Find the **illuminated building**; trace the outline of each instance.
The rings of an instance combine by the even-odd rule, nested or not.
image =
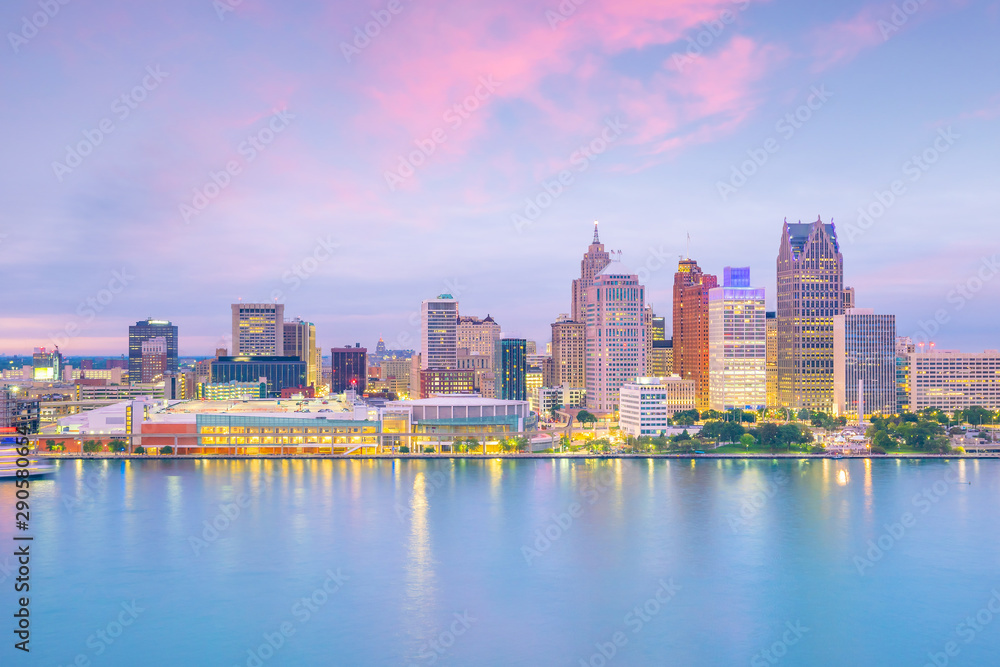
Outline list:
[[[777,261],[777,375],[778,407],[831,412],[833,407],[833,317],[844,313],[843,257],[840,251],[835,226],[818,220],[811,224],[784,224]]]
[[[163,338],[166,342],[166,363],[161,373],[178,371],[178,327],[165,320],[157,320],[149,318],[144,321],[138,321],[135,325],[129,326],[128,339],[129,351],[127,364],[129,381],[136,383],[143,382],[142,359],[142,343],[155,338]],[[119,360],[109,360],[106,367],[111,368],[113,363]]]
[[[538,390],[544,386],[544,377],[542,367],[528,365],[526,368],[525,379],[525,386],[526,396],[533,411],[538,412]]]
[[[952,411],[977,406],[992,410],[1000,409],[1000,353],[996,350],[987,350],[981,353],[965,353],[953,350],[924,350],[921,345],[917,350],[909,355],[910,365],[910,408],[914,413],[927,408],[937,408],[947,411]]]
[[[778,406],[777,377],[777,321],[775,311],[767,311],[765,319],[766,337],[765,355],[766,363],[767,400],[766,404],[768,408],[773,408]]]
[[[50,351],[43,347],[38,348],[36,347],[33,352],[32,379],[36,381],[56,382],[60,381],[62,377],[63,359],[61,354],[57,348]]]
[[[267,398],[267,381],[245,382],[233,380],[228,382],[208,383],[200,386],[199,399],[215,401],[229,401]]]
[[[667,340],[653,340],[650,358],[647,363],[647,375],[651,377],[666,377],[673,374],[673,342],[671,338]]]
[[[911,337],[897,337],[895,349],[896,365],[897,405],[897,411],[902,412],[910,412],[910,356],[916,348]]]
[[[453,369],[427,369],[418,371],[419,383],[419,398],[431,398],[435,396],[449,394],[474,394],[474,371]]]
[[[862,416],[895,414],[897,409],[896,356],[895,351],[896,337],[895,316],[875,314],[873,310],[854,308],[833,317],[834,361],[834,414],[859,416],[859,399],[861,403]]]
[[[527,391],[526,340],[518,338],[504,338],[496,342],[494,356],[495,395],[497,399],[523,401],[527,399]]]
[[[571,320],[567,315],[559,315],[556,322],[551,324],[551,351],[554,367],[554,379],[553,384],[584,388],[586,380],[586,344],[585,337],[586,327],[584,322]]]
[[[449,294],[441,294],[437,298],[423,301],[421,309],[421,369],[455,369],[457,365],[457,347],[458,301]]]
[[[158,336],[142,341],[141,346],[141,368],[139,381],[143,383],[149,383],[161,381],[168,365],[167,356],[167,342],[165,336]]]
[[[570,320],[577,322],[583,322],[587,311],[586,307],[587,291],[596,277],[611,261],[610,254],[605,251],[604,245],[600,242],[598,234],[598,225],[595,220],[593,240],[581,262],[581,273],[579,279],[574,279],[572,285],[572,299]]]
[[[646,362],[645,288],[639,284],[637,275],[631,272],[619,261],[612,261],[596,276],[586,295],[586,371],[585,384],[588,408],[605,413],[612,413],[618,409],[618,396],[621,386],[642,375]]]
[[[262,378],[266,378],[268,397],[280,397],[283,388],[305,385],[306,375],[305,363],[296,357],[253,355],[221,357],[212,363],[212,383],[224,383],[234,380],[242,382],[255,382]]]
[[[735,408],[753,410],[762,409],[766,403],[766,337],[764,288],[750,287],[750,267],[725,267],[723,286],[710,289],[708,293],[709,330],[709,405],[712,410],[725,411]]]
[[[294,356],[306,363],[306,381],[308,386],[318,387],[321,380],[321,352],[316,343],[316,331],[315,324],[297,318],[283,322],[283,355],[288,356]]]
[[[362,348],[358,342],[353,348],[349,346],[331,349],[332,375],[331,387],[330,391],[334,394],[339,394],[351,389],[361,395],[366,391],[367,381],[367,348]]]
[[[435,397],[409,401],[388,402],[382,412],[383,447],[406,445],[413,451],[422,451],[424,447],[433,447],[435,451],[452,451],[454,439],[473,437],[489,452],[499,452],[499,440],[510,435],[533,430],[538,422],[531,414],[527,402],[484,398],[473,395],[440,395]]]
[[[710,289],[717,287],[717,276],[705,274],[695,261],[689,258],[680,261],[674,277],[673,292],[673,371],[683,379],[692,379],[695,383],[698,410],[703,410],[709,407],[709,366],[708,343],[709,338],[708,293]]]
[[[456,325],[456,348],[467,350],[468,355],[482,355],[489,359],[488,368],[492,368],[495,344],[501,337],[501,326],[488,314],[484,319],[473,316],[459,316]]]
[[[403,397],[409,395],[410,373],[411,363],[410,359],[404,359],[400,360],[392,359],[383,359],[381,367],[381,375],[384,382],[386,382],[387,390],[397,395],[397,397]]]
[[[620,408],[619,425],[622,432],[634,437],[643,436],[655,436],[665,433],[669,425],[668,420],[677,412],[695,409],[696,398],[695,381],[673,375],[668,377],[641,377],[622,386],[620,392]]]
[[[285,356],[283,324],[284,320],[284,305],[275,303],[241,303],[231,304],[232,318],[233,356],[265,356],[280,357]]]

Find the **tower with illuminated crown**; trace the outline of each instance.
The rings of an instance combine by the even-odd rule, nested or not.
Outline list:
[[[595,278],[611,261],[610,255],[600,241],[598,233],[598,224],[595,220],[593,240],[581,262],[581,274],[579,279],[573,279],[571,319],[576,322],[582,322],[586,312],[587,289],[593,282]]]

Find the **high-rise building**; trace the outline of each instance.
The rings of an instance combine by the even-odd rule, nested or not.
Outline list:
[[[843,280],[843,261],[835,226],[818,220],[810,224],[784,222],[777,262],[777,355],[778,407],[831,412],[833,407],[833,317],[842,314],[845,295]]]
[[[30,379],[37,381],[48,381],[57,382],[62,379],[63,367],[63,358],[57,347],[55,350],[48,350],[43,347],[33,349],[32,368],[32,375]]]
[[[232,322],[233,356],[253,355],[258,356],[285,356],[283,331],[284,313],[284,305],[275,303],[241,303],[232,304]]]
[[[755,410],[766,406],[766,336],[764,288],[751,287],[749,267],[725,267],[723,286],[710,289],[708,297],[709,323],[709,404],[711,409],[725,411],[736,408]]]
[[[935,408],[950,411],[978,406],[991,410],[1000,409],[1000,353],[996,350],[987,350],[981,353],[965,353],[953,350],[925,350],[921,345],[916,352],[910,354],[910,410],[916,412],[928,408]]]
[[[129,326],[129,353],[127,366],[129,374],[129,381],[133,383],[140,383],[143,375],[142,364],[142,343],[153,338],[163,337],[166,341],[166,367],[164,372],[178,372],[178,328],[169,321],[149,318],[144,321],[139,321],[133,326]]]
[[[456,344],[458,349],[466,349],[469,356],[483,356],[487,358],[486,366],[487,370],[492,370],[495,344],[501,337],[501,326],[488,314],[484,319],[473,316],[459,316],[456,327]]]
[[[233,381],[245,383],[265,381],[268,397],[280,397],[283,389],[287,387],[301,387],[305,385],[306,374],[305,363],[294,357],[253,355],[222,357],[213,361],[211,379],[212,383],[227,383]]]
[[[309,322],[305,322],[298,318],[283,322],[283,350],[285,356],[295,356],[306,363],[307,373],[307,386],[317,387],[321,381],[321,351],[317,346],[315,325]]]
[[[367,349],[362,347],[357,343],[354,347],[348,346],[331,349],[332,375],[330,392],[334,394],[342,393],[348,390],[354,390],[359,396],[365,392],[367,380]]]
[[[604,246],[599,240],[597,223],[595,220],[593,240],[581,262],[581,274],[579,279],[573,280],[572,291],[571,320],[581,323],[586,313],[586,306],[587,290],[595,278],[611,261],[610,253],[606,252]]]
[[[652,319],[652,341],[666,341],[665,317],[654,315]]]
[[[895,316],[877,314],[871,309],[854,308],[833,317],[834,351],[834,413],[838,415],[853,415],[859,418],[869,415],[891,415],[897,413],[896,346]]]
[[[552,337],[551,346],[555,378],[553,384],[579,388],[585,388],[585,354],[586,350],[585,333],[585,324],[581,321],[575,321],[571,319],[567,315],[561,314],[551,326]]]
[[[647,371],[646,376],[653,377],[667,377],[673,374],[673,342],[671,338],[667,340],[654,340],[652,344],[651,356],[647,363]]]
[[[655,436],[665,434],[669,426],[669,419],[677,412],[687,411],[695,408],[695,384],[693,380],[685,380],[675,375],[666,377],[642,377],[623,385],[620,391],[621,412],[619,421],[622,432],[634,437],[645,436]]]
[[[519,338],[503,338],[496,342],[494,356],[495,398],[503,400],[527,400],[527,391],[526,340]]]
[[[160,382],[167,371],[167,342],[165,336],[158,336],[141,342],[141,367],[140,376],[137,380],[144,383]]]
[[[709,334],[708,295],[710,289],[717,287],[717,276],[705,274],[695,261],[688,258],[680,261],[674,277],[673,294],[673,372],[684,379],[695,380],[697,408],[704,411],[709,405],[709,369],[708,338]]]
[[[911,337],[897,337],[895,348],[896,365],[897,409],[900,413],[910,411],[910,355],[914,353],[916,348]]]
[[[606,413],[616,412],[618,408],[620,387],[640,376],[646,364],[646,334],[645,287],[639,284],[638,276],[630,271],[619,261],[612,261],[596,276],[585,297],[586,311],[586,400],[589,408]]]
[[[640,371],[640,376],[646,376],[650,375],[648,366],[652,359],[653,339],[653,325],[654,315],[651,305],[644,308],[645,349],[644,357],[646,365]]]
[[[449,294],[441,294],[437,298],[423,301],[421,311],[422,318],[421,343],[421,369],[457,369],[457,347],[458,301]]]
[[[767,311],[765,320],[766,332],[766,348],[765,355],[766,359],[767,387],[767,408],[773,408],[778,407],[777,374],[777,324],[776,313],[773,311]]]
[[[383,359],[381,369],[382,369],[381,377],[387,384],[388,390],[396,394],[399,399],[409,394],[411,359]]]
[[[419,396],[411,396],[411,398],[431,398],[437,396],[456,394],[474,394],[474,375],[472,371],[452,369],[428,369],[418,370],[419,386]]]

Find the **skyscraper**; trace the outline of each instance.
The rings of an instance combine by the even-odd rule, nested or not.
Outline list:
[[[284,313],[284,305],[275,303],[236,303],[231,305],[232,311],[232,320],[233,356],[284,356],[284,335],[283,331]]]
[[[596,276],[586,295],[586,401],[589,409],[610,413],[618,409],[620,387],[642,375],[646,362],[646,334],[645,287],[639,284],[637,275],[628,270],[620,261],[612,261]]]
[[[761,409],[766,404],[766,334],[764,288],[750,287],[750,267],[725,267],[723,286],[710,289],[708,295],[709,325],[709,388],[710,408],[719,411],[734,409]]]
[[[165,336],[158,336],[141,342],[141,376],[132,382],[150,383],[160,381],[166,372],[167,362],[167,342]]]
[[[495,377],[495,398],[505,400],[527,400],[527,389],[526,340],[519,338],[502,338],[496,342],[494,355],[495,365],[494,371]]]
[[[495,345],[501,336],[501,326],[488,314],[484,319],[473,316],[459,316],[456,328],[456,346],[467,350],[469,355],[475,356],[482,355],[488,358],[488,368],[492,369]]]
[[[597,223],[595,220],[593,240],[581,262],[581,275],[579,279],[573,280],[572,292],[571,320],[582,323],[586,310],[587,290],[595,278],[611,261],[610,254],[604,250],[604,246],[599,240]]]
[[[833,407],[833,317],[842,314],[845,295],[843,280],[843,257],[840,251],[835,226],[818,220],[810,224],[794,224],[784,223],[777,261],[777,357],[778,407],[831,412]]]
[[[421,310],[422,318],[421,341],[421,369],[451,370],[457,368],[457,343],[458,301],[449,294],[441,294],[437,298],[423,301]]]
[[[162,337],[166,340],[166,365],[165,372],[178,372],[178,328],[169,321],[149,318],[145,321],[139,321],[133,326],[129,326],[129,350],[128,367],[130,383],[139,383],[143,374],[142,369],[142,343],[153,338]]]
[[[654,340],[652,344],[651,357],[647,361],[647,370],[645,374],[648,377],[667,377],[674,374],[673,367],[673,342],[671,338],[667,340]]]
[[[911,337],[897,337],[895,348],[896,366],[897,402],[897,412],[910,412],[910,368],[911,362],[910,357],[917,349]]]
[[[362,347],[358,343],[354,347],[348,346],[331,349],[332,376],[330,393],[337,394],[342,393],[348,390],[353,390],[359,394],[363,394],[366,389],[367,381],[367,349]]]
[[[709,369],[708,342],[709,328],[708,305],[708,291],[717,286],[717,276],[703,273],[697,262],[688,258],[680,261],[674,277],[673,294],[673,372],[683,378],[695,380],[697,409],[704,410],[709,407]]]
[[[585,353],[586,349],[585,334],[585,323],[570,319],[567,315],[562,314],[551,324],[552,338],[551,347],[555,378],[554,384],[574,388],[582,388],[586,387],[585,376]]]
[[[770,408],[778,407],[777,376],[777,321],[775,311],[767,311],[765,317],[766,339],[765,351],[766,365],[767,401],[766,406]]]
[[[316,331],[313,323],[303,321],[299,318],[283,322],[283,345],[284,355],[297,357],[306,364],[307,374],[307,386],[311,386],[315,389],[320,384],[321,378],[321,353],[316,343]]]
[[[896,413],[897,405],[895,316],[875,314],[872,309],[853,308],[833,317],[834,349],[834,413],[838,415],[851,414],[859,417],[876,414],[891,415]],[[859,395],[862,399],[859,416]]]

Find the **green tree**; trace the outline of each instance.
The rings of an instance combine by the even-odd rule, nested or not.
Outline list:
[[[83,442],[83,452],[88,453],[94,453],[103,451],[104,448],[102,443],[98,440],[87,440]]]
[[[119,439],[112,439],[108,444],[110,451],[119,453],[126,451],[126,441]]]
[[[576,415],[576,420],[580,422],[582,426],[586,427],[589,422],[592,425],[596,423],[598,418],[590,412],[586,410],[580,410]]]
[[[434,446],[428,445],[426,445],[423,449],[424,454],[425,453],[435,453],[435,449]]]
[[[145,450],[143,446],[139,445],[134,448],[133,453],[138,454],[145,454]]]
[[[401,453],[406,454],[410,453],[410,447],[406,445],[402,445],[398,447],[398,452]]]
[[[779,428],[776,424],[768,422],[763,424],[758,427],[756,437],[762,446],[773,450],[777,445],[779,441]]]
[[[677,425],[692,425],[699,421],[700,416],[698,410],[692,409],[694,410],[688,410],[676,412],[673,417],[672,422]]]
[[[160,450],[160,454],[168,455],[172,455],[174,453],[173,450],[172,446],[166,445],[168,446],[161,447]]]
[[[744,433],[740,439],[740,445],[748,449],[753,446],[756,442],[755,438],[749,433]]]
[[[805,421],[810,419],[811,417],[810,411],[806,408],[801,408],[797,414],[797,419],[800,421]]]

